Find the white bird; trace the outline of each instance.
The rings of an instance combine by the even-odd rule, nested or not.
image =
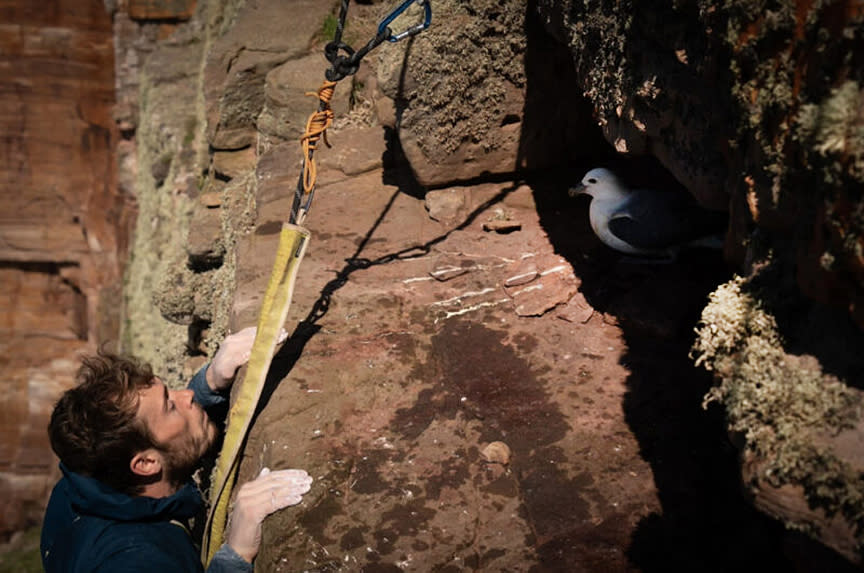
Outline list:
[[[585,193],[592,198],[589,210],[589,217],[592,230],[603,243],[617,251],[632,255],[659,257],[673,259],[682,246],[712,246],[716,248],[723,244],[715,237],[725,226],[725,214],[704,209],[689,194],[681,192],[646,190],[631,190],[624,186],[612,172],[604,168],[596,168],[587,172],[578,186],[570,189],[570,197]],[[710,237],[710,241],[701,240]]]

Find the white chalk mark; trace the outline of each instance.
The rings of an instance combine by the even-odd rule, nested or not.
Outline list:
[[[490,292],[497,290],[495,287],[490,287],[480,290],[482,291],[469,291],[446,300],[433,303],[429,306],[444,306],[452,304],[461,304],[463,299],[472,297],[481,296]]]
[[[487,301],[455,311],[447,311],[442,318],[446,320],[452,317],[461,315],[479,310],[485,308],[497,306],[503,303],[511,302],[509,298],[501,299],[493,301]]]

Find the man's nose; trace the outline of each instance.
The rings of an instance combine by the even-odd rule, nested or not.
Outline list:
[[[181,390],[175,391],[175,402],[184,406],[188,407],[192,405],[194,394],[194,390]]]

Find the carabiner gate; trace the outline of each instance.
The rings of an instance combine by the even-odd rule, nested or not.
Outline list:
[[[378,30],[379,35],[388,30],[388,25],[398,17],[412,4],[416,2],[422,5],[424,9],[424,18],[423,22],[417,24],[397,34],[390,34],[386,39],[391,42],[397,42],[405,37],[412,36],[428,28],[431,22],[431,5],[430,0],[406,0],[396,8],[386,17],[379,23]]]

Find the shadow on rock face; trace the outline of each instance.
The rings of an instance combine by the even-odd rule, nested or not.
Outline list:
[[[481,439],[491,441],[505,433],[512,448],[525,449],[551,444],[561,439],[567,430],[567,425],[562,415],[550,401],[542,383],[524,360],[504,341],[506,334],[492,330],[479,323],[451,320],[432,338],[427,375],[423,378],[438,380],[437,384],[421,393],[421,398],[412,409],[397,411],[392,428],[410,439],[422,432],[436,416],[452,419],[460,412],[465,416],[484,421],[484,434]]]
[[[630,371],[623,407],[627,424],[639,443],[641,456],[651,467],[662,511],[643,518],[634,529],[620,531],[630,564],[641,571],[745,571],[788,570],[790,564],[784,554],[784,526],[756,511],[747,499],[741,483],[736,450],[728,439],[722,414],[718,409],[702,410],[702,399],[713,382],[709,373],[695,367],[689,355],[696,325],[709,293],[730,278],[730,272],[720,253],[703,248],[684,253],[675,263],[660,265],[631,264],[599,242],[588,226],[585,204],[567,204],[562,197],[567,185],[559,178],[556,191],[555,179],[547,176],[533,184],[542,222],[557,250],[567,257],[582,280],[580,291],[603,320],[620,328],[627,347],[620,361]],[[583,559],[565,539],[556,539],[547,549],[563,561]]]
[[[513,469],[523,510],[535,537],[533,544],[539,546],[573,530],[574,524],[588,522],[589,502],[581,496],[595,478],[584,472],[572,477],[557,464],[568,462],[565,452],[556,445],[569,430],[569,424],[550,397],[543,381],[511,345],[505,342],[506,334],[474,322],[451,320],[433,337],[427,362],[417,374],[420,379],[436,381],[434,385],[420,392],[418,400],[411,408],[398,410],[391,425],[392,430],[408,440],[416,439],[437,419],[453,419],[460,415],[465,419],[482,421],[481,441],[491,441],[504,438],[513,451]],[[434,482],[426,485],[426,497],[434,497]],[[530,341],[520,340],[522,346]],[[448,483],[453,488],[459,483]]]
[[[589,168],[599,166],[618,167],[625,179],[631,179],[635,169],[648,179],[667,176],[654,158],[619,158],[595,125],[567,120],[567,111],[579,110],[579,88],[569,51],[529,23],[526,63],[528,80],[525,117],[523,153],[541,222],[557,252],[566,258],[582,281],[580,291],[596,312],[594,318],[618,326],[628,347],[620,361],[630,372],[622,406],[629,429],[638,441],[642,458],[650,464],[661,509],[632,525],[610,521],[597,528],[558,530],[558,536],[538,538],[538,554],[549,571],[600,571],[612,561],[615,548],[626,547],[629,566],[642,571],[747,571],[790,570],[791,564],[784,555],[786,535],[782,525],[753,510],[742,488],[736,451],[728,439],[722,414],[717,408],[704,411],[701,402],[712,381],[709,374],[695,367],[688,356],[695,326],[709,293],[732,274],[719,252],[702,249],[683,254],[676,262],[666,265],[631,265],[601,243],[589,228],[587,202],[568,198],[567,191]],[[587,485],[573,482],[569,499],[561,505],[578,512],[578,491]],[[596,535],[597,551],[589,555],[584,552],[586,535]],[[560,150],[554,161],[542,150],[550,148]],[[540,489],[549,475],[534,484]],[[560,121],[549,121],[550,113]],[[543,508],[553,514],[557,508]]]

